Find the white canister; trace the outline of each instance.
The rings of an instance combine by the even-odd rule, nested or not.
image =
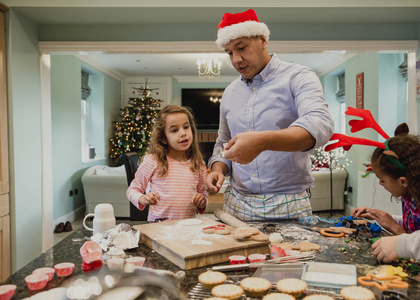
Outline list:
[[[114,210],[112,205],[108,203],[102,203],[95,206],[94,212],[86,215],[83,220],[83,226],[88,230],[93,231],[93,235],[100,232],[110,229],[116,226],[116,220],[114,214]],[[93,228],[89,228],[85,223],[86,219],[93,216]]]

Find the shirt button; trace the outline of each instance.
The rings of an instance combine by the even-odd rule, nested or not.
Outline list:
[[[252,109],[252,107],[249,107],[250,112]]]
[[[254,86],[253,88],[254,92],[256,89]]]
[[[254,177],[257,175],[253,174],[251,175]]]
[[[250,129],[249,127],[248,131],[252,131],[251,127]]]

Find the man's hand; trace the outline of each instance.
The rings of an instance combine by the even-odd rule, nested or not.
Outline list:
[[[155,205],[160,201],[160,197],[158,193],[152,192],[150,192],[146,194],[141,196],[138,200],[138,203],[145,206],[150,205]]]
[[[192,201],[195,206],[201,209],[205,208],[207,202],[205,196],[200,193],[196,193],[193,198]]]
[[[224,155],[225,158],[238,163],[243,164],[247,164],[253,161],[264,149],[264,144],[262,140],[262,132],[244,132],[237,135],[228,142],[225,148]]]
[[[373,254],[377,257],[378,261],[382,261],[386,263],[391,263],[394,259],[398,258],[397,249],[397,244],[399,236],[395,236],[383,237],[382,238],[375,242],[372,246]]]
[[[210,195],[216,194],[220,189],[222,186],[225,177],[223,173],[218,171],[214,171],[207,175],[206,182],[206,184],[207,190]]]

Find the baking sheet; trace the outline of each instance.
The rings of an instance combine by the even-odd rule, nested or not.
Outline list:
[[[265,264],[260,266],[254,273],[253,277],[261,277],[269,280],[272,285],[275,285],[280,279],[289,278],[301,278],[303,271],[303,267],[304,263],[297,263],[295,264]]]
[[[342,288],[348,286],[357,285],[357,271],[355,265],[345,264],[326,263],[316,262],[308,262],[304,267],[301,279],[307,282],[309,286],[319,287],[336,288]]]

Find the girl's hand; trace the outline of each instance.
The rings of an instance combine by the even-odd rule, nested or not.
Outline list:
[[[398,234],[406,233],[406,232],[403,227],[398,224],[392,217],[391,215],[384,211],[377,209],[372,209],[365,207],[361,207],[359,211],[357,212],[355,216],[359,216],[370,220],[374,220],[378,222],[382,227],[389,231],[393,234],[397,235]],[[358,210],[357,208],[354,210]]]
[[[158,201],[160,201],[160,197],[158,193],[152,192],[150,192],[146,194],[141,196],[138,200],[139,204],[146,206],[149,205],[154,205],[158,204]]]
[[[361,206],[363,207],[356,208],[351,212],[351,216],[355,217],[353,218],[358,218],[361,214],[365,213],[369,208],[365,206]]]
[[[205,208],[207,202],[205,196],[199,193],[196,193],[193,198],[192,201],[195,206],[201,209]]]
[[[386,263],[391,263],[394,259],[398,258],[397,249],[397,244],[399,236],[392,236],[388,237],[383,237],[377,241],[372,245],[373,253],[376,257],[377,257],[378,261],[382,261]]]

